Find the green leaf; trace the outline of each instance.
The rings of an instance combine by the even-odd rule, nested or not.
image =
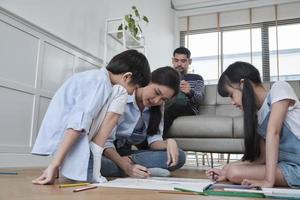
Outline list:
[[[149,23],[149,21],[147,17],[145,16],[143,16],[143,20],[147,23]]]
[[[141,33],[142,33],[142,30],[139,24],[137,26]]]
[[[135,16],[139,18],[140,18],[140,16],[138,10],[135,10]]]
[[[125,20],[128,24],[130,20],[130,16],[129,15],[125,15]]]
[[[120,24],[118,28],[118,30],[123,30],[123,24]]]
[[[136,37],[137,39],[138,28],[135,27],[133,31],[135,39]]]
[[[131,18],[128,23],[128,27],[131,32],[132,32],[135,27],[135,20],[132,18]]]

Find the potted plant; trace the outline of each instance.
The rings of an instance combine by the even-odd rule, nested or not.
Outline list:
[[[149,21],[147,17],[145,16],[141,16],[136,6],[132,6],[131,13],[124,16],[125,23],[124,25],[124,29],[125,31],[129,31],[130,33],[135,39],[140,40],[142,34],[142,30],[139,23],[142,21],[143,22],[147,24]],[[118,31],[122,31],[123,29],[123,24],[120,24],[118,27]],[[122,38],[123,34],[122,32],[118,32],[117,36],[118,38]]]

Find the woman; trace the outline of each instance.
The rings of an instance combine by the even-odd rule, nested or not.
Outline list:
[[[101,173],[105,176],[126,176],[143,178],[152,175],[148,168],[161,168],[160,172],[165,174],[154,174],[157,175],[167,175],[171,171],[182,167],[185,162],[185,155],[183,151],[178,149],[176,142],[172,139],[163,140],[162,136],[163,132],[163,118],[164,102],[177,95],[179,88],[180,79],[178,72],[171,67],[161,67],[152,72],[151,83],[145,87],[136,89],[135,93],[131,96],[129,96],[124,113],[118,124],[115,136],[115,141],[107,142],[104,153],[105,156],[102,160],[102,164]],[[140,144],[147,139],[149,149],[132,151],[131,146]]]

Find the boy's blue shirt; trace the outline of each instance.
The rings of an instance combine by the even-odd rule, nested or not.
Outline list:
[[[86,71],[76,74],[70,78],[58,89],[49,105],[40,128],[38,135],[32,150],[32,154],[48,155],[52,155],[57,151],[60,144],[67,129],[77,130],[81,135],[79,139],[65,158],[64,162],[61,167],[62,173],[66,172],[65,176],[71,179],[84,181],[87,177],[88,164],[90,152],[88,135],[93,121],[104,105],[112,92],[114,88],[110,80],[108,71],[104,67],[100,69]],[[122,94],[126,95],[126,99],[123,104],[125,105],[127,98],[127,94],[126,89],[120,86],[122,89]],[[114,112],[119,112],[112,108],[108,107]],[[124,112],[122,108],[120,112]]]

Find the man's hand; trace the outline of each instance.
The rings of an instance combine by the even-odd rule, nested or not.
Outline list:
[[[190,84],[186,81],[184,80],[183,79],[180,83],[180,90],[187,95],[189,95],[191,90]]]

